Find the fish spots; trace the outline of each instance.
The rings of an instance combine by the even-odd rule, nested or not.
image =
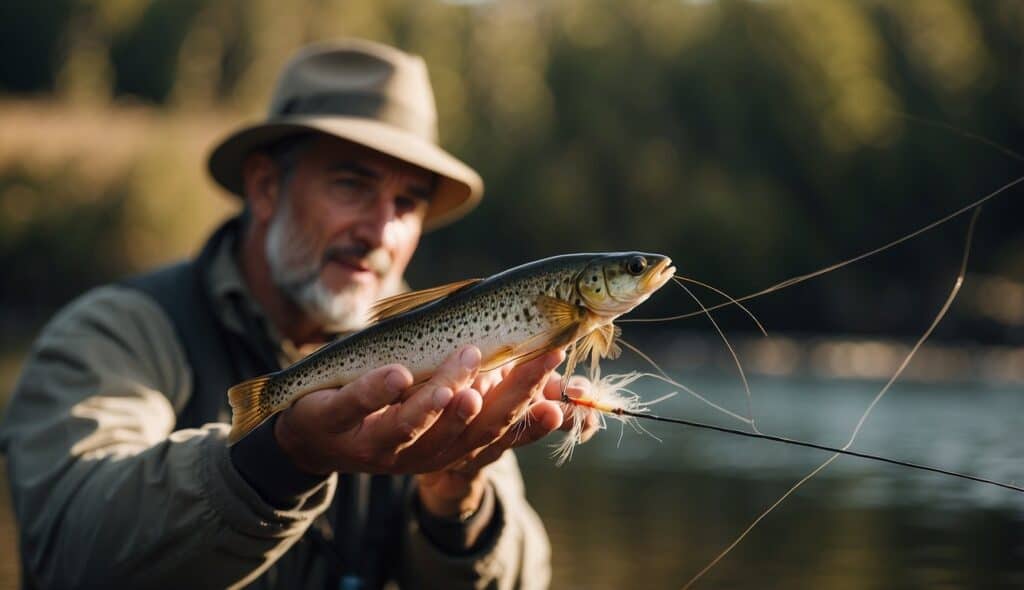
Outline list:
[[[547,266],[535,266],[519,274],[510,274],[496,281],[486,281],[471,294],[435,307],[428,311],[387,325],[380,324],[346,338],[317,353],[300,367],[296,366],[275,380],[275,393],[286,403],[295,393],[295,388],[332,383],[341,378],[345,380],[356,377],[369,368],[390,362],[399,362],[423,371],[435,367],[460,344],[473,342],[486,349],[525,342],[551,328],[551,321],[537,304],[537,293],[583,304],[576,291],[579,284],[588,285],[592,291],[604,290],[601,272],[585,272],[580,279],[580,266],[574,262]]]

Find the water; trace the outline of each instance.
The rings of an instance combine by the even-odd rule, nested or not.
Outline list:
[[[737,536],[763,509],[827,457],[828,453],[648,421],[646,425],[662,442],[627,431],[619,445],[617,424],[578,450],[571,464],[556,469],[540,448],[520,453],[531,501],[545,520],[554,545],[554,588],[679,588]],[[792,496],[755,529],[698,587],[727,588],[970,588],[1024,587],[1024,494],[976,483],[843,456]],[[1024,402],[1020,389],[975,385],[895,386],[872,414],[853,448],[859,450],[1024,484],[1024,437],[1019,436]],[[761,431],[841,446],[882,383],[788,380],[754,380],[754,408]],[[703,378],[686,383],[737,411],[744,407],[742,391],[731,378]],[[729,418],[704,410],[692,398],[679,396],[656,406],[656,413],[710,420],[733,426]],[[665,392],[668,387],[653,381],[640,388],[647,399]]]
[[[617,423],[577,450],[571,463],[557,469],[542,446],[520,452],[530,500],[543,518],[553,542],[553,588],[679,588],[788,487],[829,455],[821,452],[648,421],[645,426],[663,441],[626,430],[620,443]],[[844,456],[786,501],[697,586],[705,588],[1024,588],[1024,494]],[[1024,398],[1020,388],[978,384],[940,385],[896,385],[871,416],[854,449],[1019,483],[1024,482]],[[881,383],[789,379],[752,380],[757,425],[765,432],[836,445],[842,445]],[[0,590],[17,588],[15,538],[5,484],[0,489]],[[743,411],[745,399],[735,377],[685,378],[685,383],[737,411]],[[682,394],[656,406],[657,413],[738,425]],[[647,400],[671,390],[668,386],[651,380],[637,387]]]

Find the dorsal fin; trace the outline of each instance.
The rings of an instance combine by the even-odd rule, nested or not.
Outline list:
[[[369,322],[373,323],[407,312],[448,296],[462,289],[478,283],[483,279],[469,279],[427,289],[403,293],[379,300],[371,308]]]

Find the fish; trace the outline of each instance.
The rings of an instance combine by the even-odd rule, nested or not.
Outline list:
[[[227,391],[233,419],[227,442],[232,445],[265,421],[313,391],[342,387],[377,367],[397,362],[409,369],[414,378],[413,387],[426,381],[447,356],[466,345],[476,345],[481,351],[481,372],[521,363],[559,347],[568,347],[565,376],[570,376],[581,359],[615,358],[620,350],[615,341],[619,334],[615,319],[640,305],[671,279],[676,271],[669,256],[638,252],[564,254],[527,263],[483,279],[471,279],[389,297],[376,302],[372,308],[368,327],[328,344],[285,369],[239,383]]]

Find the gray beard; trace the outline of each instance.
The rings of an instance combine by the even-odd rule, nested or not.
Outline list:
[[[320,281],[320,274],[323,264],[316,251],[315,245],[305,239],[293,222],[290,203],[284,202],[281,209],[273,218],[268,229],[265,250],[272,281],[308,316],[323,326],[325,330],[341,332],[357,330],[366,326],[370,306],[365,299],[359,297],[358,286],[347,287],[336,293],[331,291]]]

